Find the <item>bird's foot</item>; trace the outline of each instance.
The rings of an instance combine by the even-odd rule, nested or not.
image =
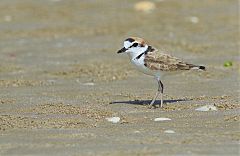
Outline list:
[[[155,106],[157,105],[150,105],[152,104],[148,105],[148,108],[151,109],[153,108],[154,109],[158,108]]]

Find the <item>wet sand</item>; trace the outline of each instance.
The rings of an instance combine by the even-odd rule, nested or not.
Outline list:
[[[138,1],[82,1],[44,0],[40,1],[26,0],[1,0],[0,5],[0,155],[166,155],[239,155],[239,141],[240,137],[239,128],[239,77],[240,67],[239,63],[238,0],[231,1],[207,0],[201,1],[175,0],[153,1],[157,8],[147,13],[134,10],[134,5]],[[151,77],[138,73],[130,64],[127,56],[115,54],[127,36],[139,36],[144,38],[158,49],[166,49],[170,53],[192,63],[206,65],[207,71],[203,72],[185,72],[167,77],[162,80],[165,86],[164,108],[148,109],[147,106],[150,102],[157,88],[155,80]],[[200,112],[195,109],[207,105],[214,105],[218,111]],[[115,124],[108,122],[105,118],[114,116],[121,117],[120,122]],[[171,121],[157,122],[153,120],[160,117],[170,118]],[[224,61],[232,61],[234,66],[224,67]],[[176,133],[166,133],[166,130],[172,130]]]

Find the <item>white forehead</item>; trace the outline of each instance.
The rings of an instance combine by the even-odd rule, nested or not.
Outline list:
[[[132,44],[132,42],[126,41],[124,41],[124,46],[126,49],[130,47]]]

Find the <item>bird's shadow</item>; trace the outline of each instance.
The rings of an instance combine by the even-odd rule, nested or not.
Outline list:
[[[115,101],[108,103],[111,104],[125,104],[140,105],[147,105],[151,103],[151,100],[133,100],[131,101]],[[176,99],[174,100],[165,100],[164,99],[163,104],[170,103],[174,103],[184,101],[190,101],[193,99]],[[160,100],[156,100],[154,104],[155,105],[161,104],[160,103],[161,101]]]

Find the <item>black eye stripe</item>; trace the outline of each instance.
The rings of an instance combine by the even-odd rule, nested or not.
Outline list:
[[[134,44],[129,47],[130,48],[139,46],[138,45],[138,43],[134,43]]]

